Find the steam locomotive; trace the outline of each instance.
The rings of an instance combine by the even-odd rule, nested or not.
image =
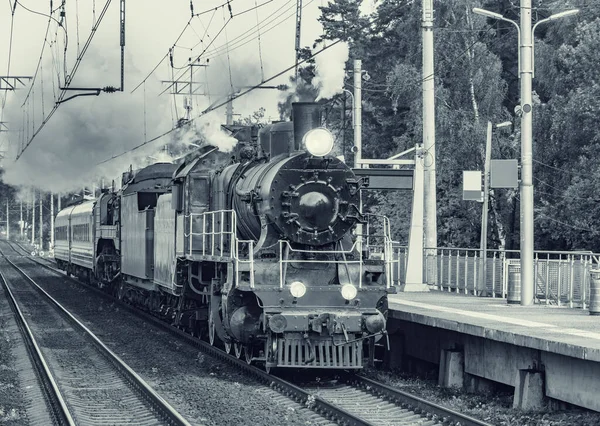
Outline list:
[[[364,343],[372,343],[386,332],[387,294],[395,290],[391,283],[391,243],[387,219],[360,213],[360,191],[364,184],[345,163],[330,154],[335,141],[331,133],[321,125],[321,108],[315,103],[294,103],[291,121],[273,123],[262,128],[238,126],[228,128],[238,141],[233,153],[220,152],[215,146],[205,145],[176,164],[160,163],[124,173],[121,190],[104,192],[98,199],[62,209],[55,219],[55,258],[60,269],[114,291],[118,298],[153,312],[196,335],[205,337],[211,344],[220,344],[249,362],[260,361],[268,368],[360,369],[363,365]]]

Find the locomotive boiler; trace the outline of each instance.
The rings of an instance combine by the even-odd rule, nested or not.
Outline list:
[[[322,126],[319,104],[297,102],[293,107],[292,121],[275,123],[263,128],[236,126],[227,128],[239,142],[231,154],[206,144],[177,164],[155,164],[138,171],[124,174],[122,189],[117,193],[106,194],[95,204],[91,239],[95,258],[89,277],[102,285],[113,288],[118,297],[151,310],[193,333],[204,336],[212,345],[220,342],[239,357],[243,354],[248,362],[260,361],[269,369],[274,367],[359,369],[363,364],[363,343],[373,341],[384,333],[388,294],[394,290],[391,284],[391,243],[387,219],[361,214],[360,194],[363,183],[345,163],[330,154],[334,144],[333,135]],[[60,263],[65,269],[74,268],[63,254]],[[375,221],[383,226],[377,231]]]

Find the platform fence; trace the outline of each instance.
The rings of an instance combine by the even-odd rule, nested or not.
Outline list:
[[[424,281],[442,291],[496,298],[506,298],[509,290],[509,280],[517,280],[520,288],[520,252],[515,250],[500,250],[488,249],[484,257],[480,249],[454,248],[425,248],[424,253]],[[534,251],[535,299],[536,303],[563,306],[586,308],[589,301],[590,269],[600,269],[600,254],[589,252]],[[397,256],[406,259],[406,251],[399,251]],[[486,261],[486,274],[483,278],[483,261]],[[403,275],[398,274],[399,282],[403,282]],[[402,271],[405,275],[406,264]]]

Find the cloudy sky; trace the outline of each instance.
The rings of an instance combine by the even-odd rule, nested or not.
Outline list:
[[[14,159],[52,109],[65,79],[71,72],[106,4],[106,0],[70,0],[62,7],[62,0],[53,0],[52,19],[48,19],[49,5],[47,0],[18,0],[13,17],[11,10],[14,0],[0,3],[0,75],[33,76],[38,71],[34,83],[6,95],[1,121],[7,122],[11,132],[0,134],[0,141],[7,152],[4,164],[8,183],[34,185],[46,190],[64,190],[81,186],[81,176],[102,175],[120,172],[135,159],[125,156],[96,167],[98,163],[171,129],[178,118],[184,115],[184,96],[158,95],[167,87],[162,81],[189,75],[188,61],[201,55],[200,63],[209,67],[196,67],[194,77],[199,95],[192,97],[193,117],[234,88],[256,84],[294,64],[296,0],[231,0],[228,5],[224,0],[192,0],[194,14],[202,14],[191,19],[190,0],[162,1],[157,0],[127,1],[126,9],[125,92],[76,98],[60,105],[15,164]],[[112,0],[72,80],[71,87],[120,87],[119,0]],[[246,116],[262,106],[273,119],[277,119],[277,101],[283,94],[270,90],[258,90],[234,102],[235,112]],[[311,45],[323,30],[317,20],[319,9],[328,0],[304,0],[301,45]],[[160,140],[135,152],[135,157],[153,155],[164,141]],[[215,127],[226,118],[222,107],[206,119]],[[290,72],[268,84],[287,84]],[[168,53],[173,48],[173,69]],[[9,56],[12,23],[12,51]],[[131,91],[145,80],[137,90]]]

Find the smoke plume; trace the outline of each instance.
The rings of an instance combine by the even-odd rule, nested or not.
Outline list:
[[[345,65],[349,57],[349,49],[347,42],[340,42],[315,56],[315,76],[311,82],[319,91],[316,101],[330,98],[335,95],[342,92],[344,82],[345,70]],[[316,50],[320,50],[325,46],[321,45],[317,45]]]

